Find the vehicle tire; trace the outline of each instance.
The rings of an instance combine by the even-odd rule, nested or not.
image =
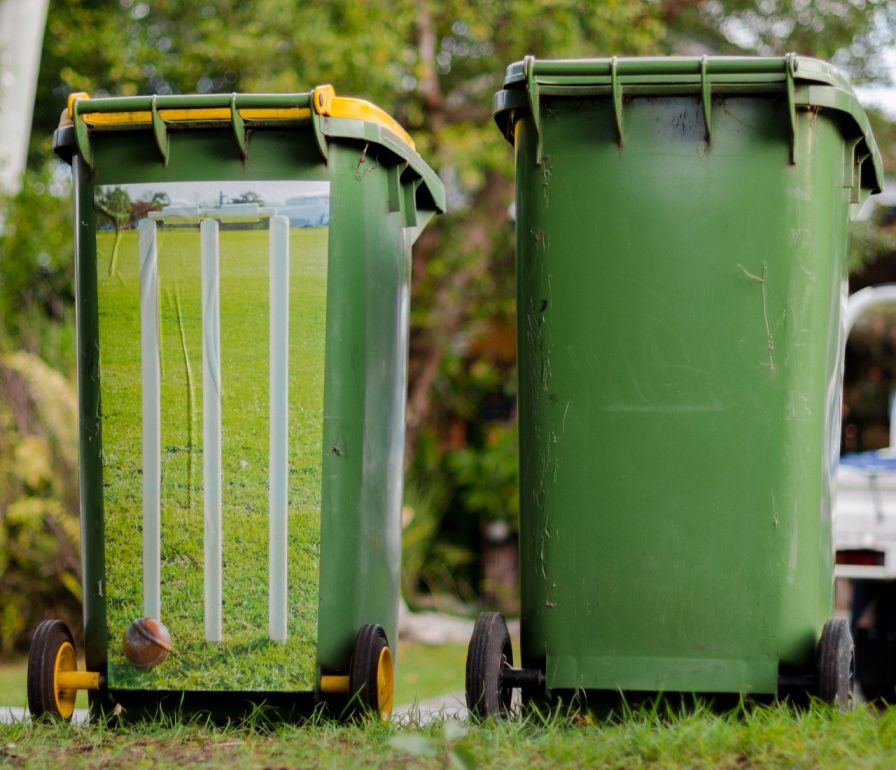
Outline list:
[[[874,629],[857,628],[853,633],[856,661],[855,680],[865,700],[871,704],[884,705],[896,703],[896,633],[887,630],[883,623]]]
[[[384,629],[379,625],[366,624],[360,628],[356,637],[349,675],[349,684],[352,708],[357,714],[375,714],[384,720],[388,720],[392,711],[394,699],[394,669],[392,655]]]
[[[818,674],[818,696],[825,702],[842,711],[847,710],[851,707],[855,667],[854,645],[847,621],[843,619],[832,619],[825,622],[818,648],[817,658]]]
[[[75,671],[77,667],[77,659],[72,635],[66,624],[59,620],[45,620],[38,627],[34,635],[29,651],[27,674],[27,694],[29,711],[33,720],[48,716],[67,721],[72,718],[77,690],[61,690],[57,685],[57,674],[62,671]]]
[[[497,718],[509,715],[511,707],[512,688],[502,684],[502,671],[513,667],[513,657],[511,641],[504,617],[497,612],[483,612],[477,618],[468,649],[466,664],[466,702],[472,716],[482,718],[493,717]]]

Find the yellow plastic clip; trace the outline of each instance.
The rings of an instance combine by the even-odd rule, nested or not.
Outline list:
[[[414,141],[404,128],[384,110],[365,100],[336,96],[332,85],[327,84],[316,87],[312,93],[313,106],[316,113],[325,117],[358,119],[373,123],[389,130],[412,149],[416,150]]]

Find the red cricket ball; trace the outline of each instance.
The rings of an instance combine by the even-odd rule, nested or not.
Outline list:
[[[163,623],[153,618],[143,617],[132,622],[125,631],[123,641],[123,651],[130,662],[136,666],[143,668],[150,668],[162,662],[170,654],[171,644],[170,633]]]

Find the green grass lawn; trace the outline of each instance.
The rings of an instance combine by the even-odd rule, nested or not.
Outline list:
[[[172,656],[149,672],[134,668],[124,657],[119,642],[129,622],[142,615],[142,521],[141,384],[139,269],[136,231],[123,232],[113,267],[113,233],[98,233],[98,262],[106,551],[106,591],[109,637],[110,682],[120,688],[158,689],[309,690],[315,686],[323,401],[323,366],[326,308],[327,229],[290,229],[289,446],[289,635],[286,645],[268,641],[268,236],[266,230],[221,230],[220,237],[221,306],[223,562],[223,642],[205,643],[203,612],[202,349],[199,229],[165,229],[158,234],[162,413],[162,620],[172,633]]]
[[[246,768],[297,767],[341,768],[452,767],[512,768],[591,767],[601,770],[791,770],[795,768],[845,770],[892,770],[896,753],[896,708],[878,712],[863,706],[843,715],[818,705],[802,713],[783,707],[757,707],[740,712],[717,715],[701,707],[682,712],[639,709],[612,723],[580,715],[530,715],[503,723],[466,726],[438,721],[423,726],[410,717],[393,724],[346,725],[315,719],[304,725],[271,725],[258,718],[228,728],[175,720],[132,725],[0,725],[0,765],[27,768],[151,767],[211,765]],[[462,689],[465,645],[429,646],[400,644],[396,703],[403,704]],[[24,660],[0,665],[0,690],[24,699]]]
[[[878,713],[863,707],[842,715],[820,706],[799,714],[782,707],[758,708],[742,713],[715,715],[701,709],[691,713],[670,714],[636,711],[617,723],[601,723],[575,716],[532,716],[503,723],[468,726],[455,723],[342,725],[320,720],[304,725],[265,725],[260,719],[225,728],[196,723],[139,724],[127,726],[64,726],[23,724],[0,727],[0,765],[28,768],[215,766],[249,768],[291,767],[352,768],[520,768],[587,767],[602,770],[791,770],[795,768],[845,770],[891,770],[896,756],[896,709]]]
[[[422,701],[444,694],[463,691],[467,645],[461,644],[452,644],[436,646],[404,643],[400,642],[397,649],[398,662],[396,676],[395,704],[400,706]]]
[[[21,658],[10,660],[0,661],[0,713],[10,708],[20,708],[27,705],[27,659]],[[76,702],[76,708],[85,709],[89,706],[86,691],[79,691]],[[79,663],[79,669],[84,671],[84,664],[82,659]]]

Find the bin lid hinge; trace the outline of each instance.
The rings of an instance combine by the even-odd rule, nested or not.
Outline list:
[[[523,66],[531,114],[536,133],[536,164],[541,165],[543,158],[543,150],[541,130],[540,91],[540,87],[534,73],[535,56],[527,55],[523,62]]]
[[[68,100],[68,111],[74,127],[75,141],[77,149],[82,158],[89,168],[93,169],[93,156],[88,127],[84,121],[78,119],[79,111],[79,102],[90,98],[86,92],[77,92],[69,95]]]
[[[798,67],[798,61],[797,56],[793,53],[789,53],[785,55],[786,90],[788,107],[788,112],[790,131],[790,165],[796,165],[796,158],[797,126],[796,102],[794,76]]]
[[[701,78],[701,97],[705,127],[705,137],[707,144],[711,144],[712,138],[712,120],[711,111],[712,103],[711,84],[707,73],[708,63],[708,56],[704,55],[701,60],[700,74]]]
[[[623,94],[622,85],[619,79],[618,72],[618,62],[617,57],[612,57],[610,64],[610,69],[611,89],[613,104],[613,110],[617,142],[620,148],[623,147],[624,140],[623,119]]]
[[[244,160],[248,158],[248,145],[247,134],[243,117],[240,115],[237,104],[237,93],[231,94],[231,123],[234,135],[236,141],[242,157]]]
[[[328,140],[324,128],[323,122],[325,118],[317,109],[311,109],[311,120],[316,143],[319,150],[324,160],[328,161]],[[312,102],[316,97],[312,92]]]
[[[165,122],[160,115],[157,106],[157,96],[153,95],[151,101],[150,109],[151,115],[151,124],[156,145],[163,159],[163,164],[167,166],[170,152],[170,140],[168,135],[167,126]]]

